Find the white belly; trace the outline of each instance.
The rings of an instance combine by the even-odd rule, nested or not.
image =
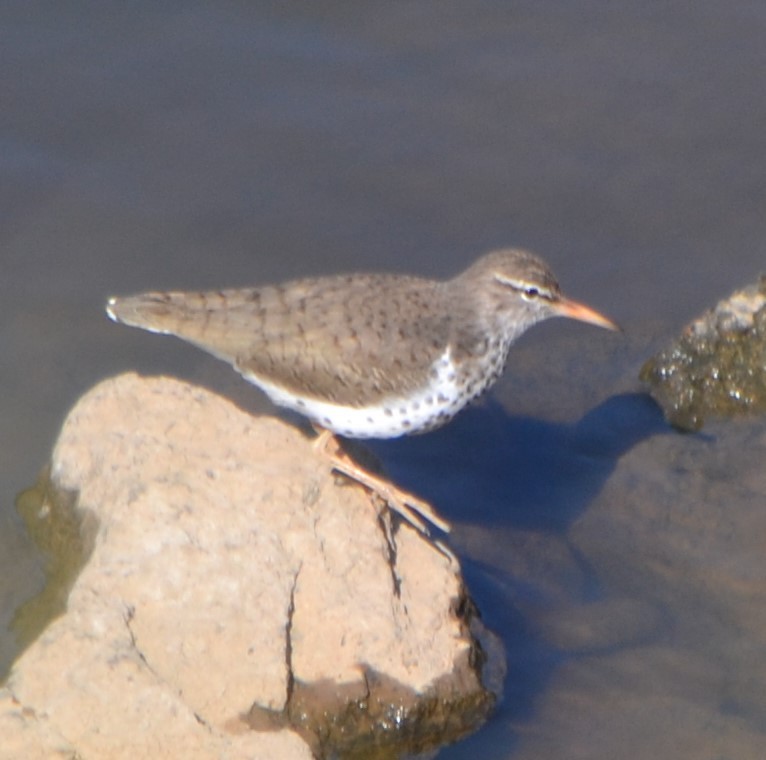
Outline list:
[[[253,375],[244,375],[248,380],[262,389],[276,405],[291,409],[309,418],[316,424],[344,436],[354,438],[391,438],[427,430],[447,422],[470,400],[457,381],[457,374],[448,349],[432,366],[433,375],[428,386],[405,398],[389,397],[369,407],[348,407],[307,397],[299,397]]]

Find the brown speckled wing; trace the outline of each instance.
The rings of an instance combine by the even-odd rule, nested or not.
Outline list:
[[[417,278],[393,275],[354,275],[301,280],[275,286],[194,293],[152,293],[111,300],[108,309],[115,320],[156,332],[175,335],[232,364],[243,374],[285,387],[288,391],[329,401],[355,405],[405,393],[424,384],[430,364],[444,352],[449,338],[451,318],[444,284]]]
[[[450,330],[449,310],[442,310],[443,289],[439,284],[416,278],[385,275],[358,275],[301,281],[258,290],[259,311],[258,328],[253,331],[245,348],[236,352],[234,364],[240,372],[278,384],[295,393],[345,404],[358,405],[416,389],[424,384],[431,364],[446,348]],[[235,307],[228,318],[246,322],[245,313],[239,318]]]

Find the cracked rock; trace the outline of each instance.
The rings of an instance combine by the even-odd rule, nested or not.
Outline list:
[[[366,491],[356,485],[337,485],[325,462],[298,431],[274,419],[252,417],[207,391],[167,378],[144,379],[132,374],[102,382],[81,399],[66,420],[52,458],[50,477],[22,501],[28,525],[38,535],[76,518],[75,540],[45,540],[56,549],[50,566],[69,570],[50,579],[50,586],[68,593],[65,612],[43,626],[39,621],[40,599],[29,604],[30,631],[43,630],[16,662],[0,696],[0,732],[17,757],[305,758],[330,755],[389,756],[439,746],[475,728],[490,711],[495,697],[480,683],[484,654],[474,634],[481,627],[467,599],[458,564],[405,523],[388,536]],[[61,613],[61,605],[45,601],[49,617]]]

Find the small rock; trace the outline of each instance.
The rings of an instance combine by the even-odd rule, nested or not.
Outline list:
[[[681,336],[672,346],[647,361],[640,371],[640,379],[649,385],[650,393],[661,406],[669,422],[682,430],[699,430],[708,416],[722,417],[766,411],[766,277],[761,277],[759,283],[736,292],[686,327]]]

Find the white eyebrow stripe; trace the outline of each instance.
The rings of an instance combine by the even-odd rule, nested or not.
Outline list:
[[[544,298],[551,299],[553,298],[553,294],[551,290],[544,286],[538,283],[529,282],[529,281],[510,278],[504,276],[498,273],[494,273],[494,279],[504,285],[506,285],[516,290],[523,291],[532,288],[538,291],[539,295]]]
[[[501,283],[520,290],[525,289],[530,287],[534,287],[533,283],[523,280],[509,278],[501,274],[495,272],[494,278]]]

